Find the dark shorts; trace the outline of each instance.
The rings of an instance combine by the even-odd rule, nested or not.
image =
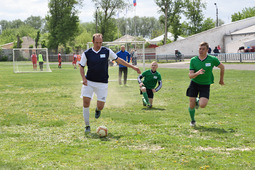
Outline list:
[[[146,93],[147,91],[148,98],[153,98],[154,97],[154,93],[153,93],[152,89],[147,89],[146,87]],[[140,89],[140,94],[142,94],[142,91]]]
[[[204,97],[208,99],[209,99],[210,91],[210,85],[201,85],[196,83],[192,81],[191,82],[186,92],[186,96],[191,97],[197,97],[199,93],[199,98]]]

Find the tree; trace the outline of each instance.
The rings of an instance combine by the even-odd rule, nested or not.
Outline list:
[[[41,29],[43,23],[43,19],[39,16],[31,16],[27,18],[24,22],[25,24],[35,28],[36,29]]]
[[[104,38],[104,41],[111,41],[112,37],[111,33],[115,33],[117,32],[117,28],[115,23],[113,19],[112,19],[114,15],[115,15],[117,10],[121,10],[125,8],[127,4],[123,1],[125,0],[92,0],[95,4],[95,6],[99,7],[97,11],[98,23],[99,32],[103,34]],[[96,15],[95,16],[96,18]],[[113,30],[114,29],[116,30]]]
[[[201,28],[201,31],[206,31],[207,30],[215,27],[215,23],[212,18],[207,18],[207,19],[203,21]]]
[[[46,15],[47,25],[50,34],[48,38],[49,40],[48,44],[48,48],[54,48],[56,53],[58,50],[58,46],[61,44],[65,46],[66,46],[67,42],[73,40],[78,32],[78,28],[79,22],[78,12],[75,7],[79,4],[76,0],[50,0],[49,5],[48,3],[49,9],[49,13],[50,13],[47,17]]]
[[[39,31],[38,29],[37,34],[35,41],[35,48],[37,48],[39,44],[40,34],[40,29]]]
[[[206,7],[205,3],[200,2],[203,0],[185,0],[186,8],[187,9],[184,14],[186,14],[185,15],[189,21],[190,28],[189,26],[190,32],[191,34],[195,34],[201,32],[203,20],[204,18],[203,13],[203,9],[207,8]]]
[[[239,12],[232,14],[234,15],[231,15],[232,22],[240,20],[251,17],[255,16],[255,7],[248,7],[250,8],[245,8],[241,11],[243,12]]]
[[[179,14],[180,14],[181,11],[183,6],[183,1],[181,0],[155,0],[155,2],[160,8],[160,12],[164,13],[164,15],[160,17],[160,21],[163,23],[164,23],[165,28],[164,29],[165,33],[164,40],[164,44],[168,43],[167,42],[167,37],[168,27],[169,29],[170,25],[173,25],[175,19],[179,19],[180,18],[175,16]]]

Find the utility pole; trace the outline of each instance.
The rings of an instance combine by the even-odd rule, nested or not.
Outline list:
[[[216,27],[220,26],[219,25],[218,18],[218,8],[216,3],[213,4],[216,6]]]
[[[98,18],[98,13],[97,15],[98,11],[98,8],[100,7],[97,7],[96,10],[96,33],[98,33],[98,30],[97,26],[98,20],[97,22]]]

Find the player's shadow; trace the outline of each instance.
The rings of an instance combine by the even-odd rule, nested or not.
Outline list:
[[[89,134],[85,134],[85,138],[100,139],[102,141],[111,141],[113,139],[118,140],[122,137],[124,136],[118,135],[120,136],[116,136],[111,133],[108,133],[107,137],[99,137],[97,133],[91,133]]]
[[[221,134],[226,133],[232,133],[237,132],[235,130],[231,128],[232,129],[228,129],[228,131],[222,128],[207,127],[203,126],[197,126],[193,129],[198,130],[202,132],[206,132],[205,131],[209,132],[213,132]]]
[[[142,108],[142,110],[156,110],[163,111],[167,109],[163,108],[157,108],[155,107],[149,108],[145,107],[147,108]]]

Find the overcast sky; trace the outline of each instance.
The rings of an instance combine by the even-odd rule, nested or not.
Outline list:
[[[10,20],[20,19],[23,21],[32,15],[37,16],[45,17],[48,11],[48,0],[0,0],[0,20],[5,20],[12,21]],[[221,19],[226,23],[231,22],[231,15],[236,12],[241,11],[246,7],[255,7],[255,0],[203,0],[207,5],[206,9],[204,12],[204,16],[213,18],[215,21],[216,15],[216,6],[213,4],[216,3],[219,11],[219,18]],[[127,15],[125,10],[119,13],[119,17],[124,17],[125,15],[128,17],[132,17],[136,15],[141,17],[143,16],[154,17],[158,18],[160,14],[158,12],[158,8],[154,1],[155,0],[137,0],[137,5],[135,10],[132,5],[133,0],[123,0],[131,4],[132,8],[128,10]],[[79,14],[80,20],[83,22],[88,22],[93,21],[93,14],[95,11],[95,7],[91,0],[83,0],[83,7],[79,9],[80,13]]]

